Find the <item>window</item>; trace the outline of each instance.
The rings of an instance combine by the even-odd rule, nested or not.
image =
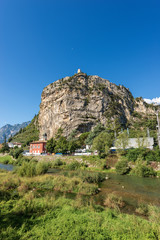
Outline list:
[[[38,145],[38,148],[40,148],[40,145]]]
[[[34,150],[34,146],[33,144],[33,148]]]

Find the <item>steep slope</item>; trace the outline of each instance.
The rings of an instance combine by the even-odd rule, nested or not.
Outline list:
[[[27,122],[25,122],[21,124],[17,124],[13,125],[8,124],[4,126],[1,128],[0,129],[0,143],[1,143],[4,141],[5,135],[7,140],[12,136],[10,135],[14,136],[18,131],[19,133],[19,130],[24,128],[31,122],[29,121]]]
[[[64,136],[68,136],[72,130],[76,130],[80,133],[86,132],[91,130],[97,123],[107,124],[108,120],[113,121],[117,120],[121,125],[125,126],[130,119],[132,114],[134,110],[134,99],[131,93],[128,89],[123,86],[118,86],[104,79],[97,76],[88,76],[84,73],[78,73],[71,77],[66,77],[53,83],[49,85],[43,90],[41,98],[40,110],[39,117],[39,122],[40,138],[45,133],[47,133],[48,139],[55,135],[58,129],[62,127]]]
[[[28,126],[21,130],[11,139],[9,139],[13,142],[18,142],[23,143],[23,146],[30,145],[28,144],[32,141],[38,140],[39,138],[39,134],[38,119],[38,115],[35,115],[35,116],[32,120]]]

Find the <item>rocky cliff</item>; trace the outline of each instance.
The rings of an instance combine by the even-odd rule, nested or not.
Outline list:
[[[130,91],[125,87],[120,85],[118,86],[113,83],[98,76],[88,76],[84,73],[78,73],[71,77],[66,77],[52,83],[43,89],[41,100],[39,117],[39,121],[40,139],[44,133],[47,133],[48,139],[55,135],[58,129],[62,127],[64,136],[68,136],[72,130],[76,130],[81,133],[91,130],[97,123],[107,124],[108,120],[113,121],[117,119],[121,125],[125,125],[127,121],[131,119],[135,106],[138,111],[138,104],[142,104],[143,111],[147,111],[145,110],[141,99],[135,104],[135,101]]]

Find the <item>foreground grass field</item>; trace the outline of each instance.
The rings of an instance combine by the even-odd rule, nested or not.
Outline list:
[[[75,177],[75,174],[64,176],[53,176],[48,174],[31,177],[20,177],[18,173],[4,172],[0,172],[0,221],[1,225],[0,232],[0,239],[46,239],[55,239],[59,240],[64,239],[72,240],[79,239],[93,239],[97,240],[103,239],[107,240],[114,239],[137,239],[141,240],[154,239],[159,239],[160,233],[160,212],[159,208],[151,206],[149,209],[148,218],[146,219],[132,215],[122,214],[117,208],[117,211],[102,207],[103,206],[96,205],[92,198],[83,198],[86,190],[90,196],[94,193],[87,190],[89,185],[89,189],[96,186],[95,183],[91,183],[87,182],[88,176],[84,180],[84,174],[80,174]],[[76,193],[76,197],[73,199],[66,198],[66,192],[72,192]],[[54,190],[58,186],[61,191],[61,195],[56,195]],[[95,179],[95,175],[94,177],[88,179]],[[86,189],[83,193],[82,190]]]

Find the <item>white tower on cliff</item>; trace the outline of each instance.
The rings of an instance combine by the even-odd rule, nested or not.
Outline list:
[[[81,73],[81,69],[78,69],[77,73]]]

